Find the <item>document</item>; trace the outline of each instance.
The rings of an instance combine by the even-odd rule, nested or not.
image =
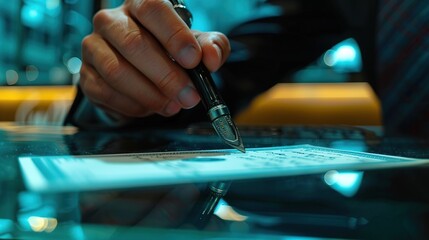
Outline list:
[[[333,170],[357,170],[411,166],[427,163],[424,159],[416,159],[349,151],[305,145],[265,148],[250,148],[244,153],[234,150],[175,151],[171,152],[159,152],[124,154],[61,156],[23,156],[19,158],[19,162],[26,186],[29,190],[41,192],[76,191],[81,191],[141,187],[227,180],[236,180],[264,178],[321,173]]]

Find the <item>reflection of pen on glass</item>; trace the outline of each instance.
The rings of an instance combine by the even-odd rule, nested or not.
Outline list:
[[[206,67],[201,62],[196,68],[187,70],[187,72],[200,95],[203,104],[206,110],[214,129],[224,142],[229,145],[242,152],[246,152],[237,128],[232,119],[229,111],[216,88],[210,73]],[[192,15],[184,4],[183,0],[170,0],[175,10],[185,23],[191,28],[192,23]]]
[[[219,181],[221,182],[216,182],[210,183],[209,188],[209,195],[203,204],[203,208],[200,213],[198,217],[197,222],[195,223],[197,227],[201,229],[205,227],[210,219],[222,197],[224,197],[228,190],[231,184],[231,182],[227,181]]]

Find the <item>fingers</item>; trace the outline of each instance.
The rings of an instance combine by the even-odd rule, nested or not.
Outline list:
[[[81,72],[81,85],[84,92],[93,102],[107,110],[119,113],[129,117],[143,117],[155,113],[165,116],[171,116],[179,112],[182,108],[186,109],[194,107],[200,101],[200,97],[183,68],[193,68],[202,60],[210,71],[216,71],[226,60],[230,51],[229,41],[223,34],[216,32],[192,32],[175,12],[169,0],[127,0],[124,5],[119,8],[99,11],[94,18],[94,32],[83,40],[82,44],[83,66]]]
[[[154,38],[152,34],[145,29],[140,27],[134,20],[120,11],[114,10],[105,10],[98,13],[94,19],[94,26],[97,33],[110,44],[133,66],[140,72],[158,88],[160,92],[170,99],[180,103],[182,108],[190,108],[195,106],[199,101],[199,96],[193,87],[188,77],[182,68],[172,61],[162,46],[160,46],[158,40]],[[124,73],[123,69],[117,69]]]
[[[143,109],[140,109],[138,104],[137,104],[126,96],[124,96],[111,87],[105,83],[92,67],[88,66],[90,65],[83,64],[81,70],[81,79],[79,83],[84,93],[89,99],[92,102],[97,106],[103,109],[107,112],[115,112],[120,114],[124,116],[133,117],[143,117],[150,114],[150,112]]]
[[[125,5],[129,10],[130,14],[142,24],[142,26],[154,35],[164,47],[171,56],[182,66],[188,69],[195,68],[200,61],[202,54],[201,49],[191,31],[185,23],[180,18],[173,8],[172,4],[167,0],[142,0],[138,1],[128,1]]]
[[[83,52],[83,57],[84,63],[81,70],[81,75],[80,84],[84,93],[88,96],[91,101],[100,106],[117,112],[129,117],[143,117],[154,113],[155,112],[165,116],[172,116],[180,110],[180,106],[167,98],[162,94],[158,90],[150,81],[144,81],[145,77],[138,72],[111,49],[106,47],[106,43],[94,34],[84,39],[83,48],[88,50]],[[127,72],[126,76],[124,77],[116,72]]]
[[[203,52],[203,56],[202,60],[205,65],[209,71],[214,72],[218,70],[226,61],[230,53],[231,49],[229,41],[225,35],[219,32],[211,32],[205,33],[196,31],[195,34],[199,43],[201,46]]]

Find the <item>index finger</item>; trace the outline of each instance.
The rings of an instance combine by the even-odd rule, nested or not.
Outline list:
[[[172,57],[183,67],[189,69],[196,67],[201,60],[202,55],[202,51],[195,37],[189,28],[175,11],[171,2],[167,0],[133,0],[127,2],[126,6],[130,14],[142,24],[144,28],[151,32]]]

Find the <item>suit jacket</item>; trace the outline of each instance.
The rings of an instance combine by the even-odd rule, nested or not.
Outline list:
[[[377,60],[378,52],[383,50],[376,47],[376,43],[378,31],[378,1],[370,0],[271,0],[267,4],[274,4],[282,9],[282,14],[262,17],[255,17],[235,27],[227,34],[231,41],[232,53],[225,65],[215,75],[220,81],[219,88],[233,115],[245,107],[257,95],[277,83],[286,80],[287,76],[307,65],[319,57],[327,50],[344,39],[352,37],[357,41],[361,49],[363,61],[363,73],[376,92],[381,96],[382,106],[386,105],[385,98],[387,85],[380,81],[377,70]],[[166,126],[183,127],[193,122],[206,121],[207,117],[200,105],[194,109],[183,111],[174,117],[166,118],[155,116],[124,122],[115,126],[161,127]],[[109,125],[98,117],[94,108],[81,93],[66,120],[67,124],[71,123],[85,128],[95,128]],[[385,119],[384,123],[389,132],[400,132],[405,133],[416,132],[429,134],[429,131],[415,131],[415,125],[410,126],[410,119],[397,119],[395,125],[390,125],[389,119]],[[413,115],[416,119],[428,114],[421,111],[422,107],[417,107]],[[421,126],[429,126],[423,120],[419,120]],[[392,114],[384,112],[385,117]],[[403,79],[405,85],[407,79]]]

